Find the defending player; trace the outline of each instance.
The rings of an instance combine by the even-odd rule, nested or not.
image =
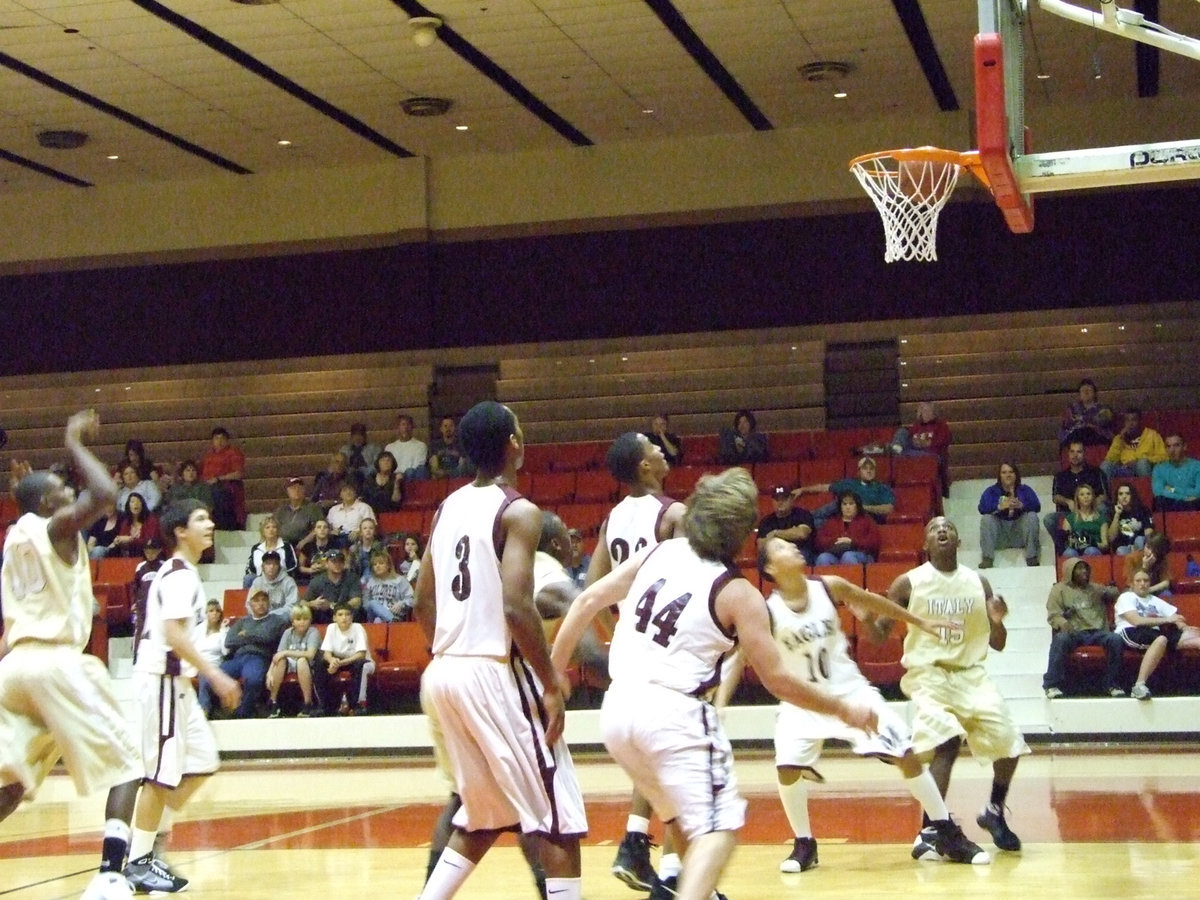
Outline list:
[[[768,615],[762,597],[735,569],[731,561],[757,520],[757,489],[745,469],[736,468],[702,478],[688,501],[684,521],[685,539],[672,539],[638,555],[583,592],[572,606],[555,641],[552,657],[557,672],[563,672],[585,627],[600,610],[619,601],[621,613],[610,650],[611,686],[602,705],[602,735],[607,748],[668,827],[684,856],[681,875],[655,882],[651,898],[681,897],[687,900],[708,900],[735,846],[737,830],[744,824],[745,803],[738,794],[730,745],[708,696],[719,683],[724,662],[740,643],[768,691],[795,704],[833,715],[854,727],[873,732],[878,721],[872,708],[839,698],[796,678],[785,668],[771,636]]]
[[[27,463],[13,465],[14,494],[22,515],[5,536],[2,582],[5,631],[0,640],[0,808],[0,821],[8,816],[22,799],[32,795],[61,756],[81,796],[108,787],[101,866],[83,893],[83,900],[124,900],[133,896],[121,872],[130,839],[130,821],[142,773],[135,742],[113,691],[106,668],[97,658],[82,654],[89,638],[94,601],[88,556],[81,535],[116,498],[116,487],[106,468],[82,443],[97,434],[99,422],[94,410],[74,414],[66,425],[65,446],[85,488],[78,496],[56,474],[31,471]]]
[[[944,617],[961,624],[961,629],[935,637],[917,630],[909,630],[904,643],[902,690],[914,702],[913,745],[918,754],[931,755],[930,770],[944,799],[952,770],[965,737],[976,760],[993,762],[993,778],[990,799],[975,821],[989,832],[999,850],[1020,851],[1021,841],[1006,823],[1004,803],[1020,756],[1030,751],[1005,702],[982,665],[989,648],[1002,652],[1008,639],[1004,621],[1008,608],[1002,596],[994,595],[988,581],[976,572],[958,564],[959,537],[955,524],[945,517],[936,517],[926,526],[925,547],[929,561],[896,579],[888,591],[889,598],[919,615]],[[912,854],[915,859],[933,858],[938,853],[927,823],[914,842]],[[880,629],[886,630],[886,620],[879,620]]]
[[[683,536],[682,525],[685,505],[663,494],[663,484],[670,469],[662,449],[638,432],[627,432],[618,437],[607,452],[606,463],[614,479],[628,487],[629,493],[613,508],[600,529],[597,546],[588,570],[585,586],[591,585],[634,554],[670,538]],[[613,875],[635,890],[650,890],[657,877],[650,856],[650,803],[634,790],[626,830],[611,868]],[[663,878],[678,876],[681,863],[667,836],[658,873]],[[600,625],[609,635],[612,631],[611,617],[604,611]]]
[[[188,881],[173,872],[162,859],[175,815],[204,780],[219,769],[219,755],[214,735],[195,694],[191,679],[198,674],[205,678],[226,708],[236,708],[241,696],[240,684],[199,653],[192,640],[192,632],[205,627],[206,598],[196,565],[202,553],[213,544],[214,524],[206,507],[196,500],[182,500],[171,505],[160,518],[164,541],[173,554],[156,575],[149,590],[134,663],[135,689],[143,727],[142,748],[145,782],[137,805],[129,863],[124,873],[138,893],[173,893],[185,890]]]
[[[923,808],[940,858],[959,863],[986,864],[991,860],[981,848],[968,840],[952,819],[929,771],[914,754],[906,723],[894,713],[850,658],[835,604],[848,607],[860,620],[871,621],[882,615],[901,620],[932,635],[955,626],[947,620],[921,618],[883,598],[837,577],[809,578],[803,553],[786,539],[772,538],[759,546],[759,568],[764,578],[777,586],[767,599],[775,642],[789,670],[797,677],[822,686],[830,693],[874,708],[879,720],[879,732],[873,735],[851,728],[835,718],[785,703],[781,704],[774,738],[780,800],[794,833],[793,852],[779,864],[782,872],[804,872],[818,865],[817,843],[812,834],[807,803],[807,781],[824,782],[815,767],[826,739],[844,739],[857,755],[874,757],[899,768],[906,787]],[[718,705],[737,683],[733,674],[722,685]]]
[[[577,900],[581,897],[579,839],[587,829],[582,797],[563,735],[565,682],[555,675],[532,594],[533,561],[543,523],[540,511],[512,488],[523,456],[523,436],[515,415],[503,405],[488,400],[473,407],[458,424],[461,444],[479,472],[474,482],[450,494],[438,511],[417,582],[415,612],[431,643],[434,657],[422,678],[422,696],[436,717],[461,805],[453,817],[454,830],[420,897],[424,900],[444,900],[454,895],[502,831],[517,829],[536,838],[548,895],[559,900]]]

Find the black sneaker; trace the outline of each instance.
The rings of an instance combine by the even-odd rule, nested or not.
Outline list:
[[[127,864],[123,874],[136,894],[149,894],[179,893],[186,891],[189,881],[171,871],[165,863],[149,854]]]
[[[672,900],[677,896],[678,876],[670,876],[661,880],[655,876],[648,900]]]
[[[650,851],[651,843],[649,835],[637,832],[627,832],[622,840],[611,868],[612,874],[633,890],[653,890],[657,884],[656,874],[650,859]],[[674,891],[666,896],[674,896]]]
[[[1021,850],[1021,842],[1018,836],[1009,828],[1005,819],[1004,810],[989,803],[979,815],[976,820],[978,825],[990,832],[994,843],[1001,850],[1015,852]]]
[[[937,830],[932,824],[923,827],[914,841],[911,853],[912,859],[920,861],[941,861],[942,857],[935,847],[937,840]]]
[[[991,860],[985,851],[966,837],[958,823],[950,819],[932,823],[935,835],[933,846],[939,856],[946,861],[976,865],[988,865]]]
[[[267,717],[273,719],[282,717],[282,708],[276,704],[272,704]]]
[[[818,866],[817,842],[811,837],[795,838],[792,853],[780,863],[780,871],[784,873],[800,873]]]

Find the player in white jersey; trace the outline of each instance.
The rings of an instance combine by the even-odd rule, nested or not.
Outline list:
[[[845,606],[862,621],[871,622],[882,616],[902,620],[930,634],[953,626],[949,620],[921,618],[888,600],[837,577],[810,578],[802,551],[784,538],[771,538],[759,545],[759,567],[764,579],[777,585],[767,600],[774,638],[786,665],[795,676],[826,688],[830,693],[875,708],[880,723],[876,735],[850,728],[836,718],[785,703],[780,706],[774,738],[779,796],[794,834],[792,853],[779,865],[782,872],[804,872],[818,865],[817,844],[812,832],[807,803],[807,781],[824,782],[816,767],[825,739],[845,740],[856,754],[878,758],[898,768],[910,793],[921,805],[932,825],[939,857],[961,863],[988,864],[988,854],[966,838],[958,824],[952,820],[932,775],[914,753],[907,725],[889,706],[851,660],[836,606]],[[732,672],[722,685],[718,705],[731,694],[737,680]]]
[[[472,483],[452,493],[438,509],[417,582],[415,613],[430,640],[434,657],[422,677],[422,695],[440,729],[446,755],[462,805],[453,818],[454,832],[420,895],[425,900],[444,900],[454,895],[502,831],[517,829],[534,837],[546,875],[547,894],[559,900],[577,900],[581,897],[579,839],[587,829],[582,797],[563,735],[565,683],[554,671],[532,594],[533,562],[542,526],[541,512],[512,488],[523,456],[523,436],[515,415],[503,405],[487,400],[474,406],[458,424],[461,444],[479,473]]]
[[[876,729],[877,717],[872,708],[835,697],[788,672],[771,637],[769,617],[761,595],[739,574],[731,561],[757,520],[757,487],[744,468],[702,478],[688,501],[684,524],[686,538],[668,540],[628,561],[584,591],[571,607],[555,641],[552,657],[556,670],[563,672],[587,623],[602,609],[619,602],[620,615],[610,651],[611,686],[602,705],[602,735],[607,748],[664,821],[684,855],[681,875],[655,881],[650,897],[709,900],[736,844],[736,833],[744,821],[745,803],[738,794],[730,745],[707,695],[719,684],[724,663],[739,643],[769,691],[792,703],[826,713],[871,733]]]
[[[4,631],[0,647],[0,821],[12,813],[22,799],[30,798],[61,757],[82,796],[100,788],[108,788],[100,869],[85,889],[83,900],[123,900],[133,895],[121,873],[130,838],[130,823],[141,775],[136,745],[114,693],[105,667],[99,660],[83,653],[89,639],[94,603],[88,555],[81,535],[116,498],[116,487],[105,466],[83,445],[83,438],[96,436],[100,420],[90,409],[72,416],[66,425],[65,446],[85,488],[78,496],[56,474],[32,471],[27,463],[13,463],[13,492],[22,515],[6,534],[2,572]]]
[[[945,517],[935,517],[926,527],[925,548],[929,561],[896,579],[888,591],[889,598],[919,615],[949,618],[962,627],[934,636],[910,629],[904,643],[902,690],[914,702],[913,739],[915,751],[929,759],[930,770],[944,798],[964,736],[976,760],[992,763],[993,776],[990,800],[975,821],[990,833],[997,848],[1017,852],[1022,844],[1005,820],[1005,802],[1019,757],[1030,751],[1004,700],[986,672],[983,664],[989,648],[1002,652],[1006,644],[1006,603],[979,573],[958,564],[959,535],[955,524]],[[930,858],[937,853],[925,828],[914,841],[913,858]],[[880,620],[880,630],[886,630],[886,621]]]
[[[595,582],[633,555],[666,539],[683,536],[682,523],[685,507],[663,493],[663,482],[670,470],[662,449],[643,434],[628,431],[617,438],[607,452],[606,463],[613,477],[630,491],[611,511],[602,526],[585,582],[585,587]],[[624,835],[611,868],[613,875],[635,890],[649,890],[655,882],[655,871],[650,858],[650,818],[652,813],[649,802],[635,790],[631,799],[631,808]],[[680,862],[667,836],[658,875],[669,877],[679,874]],[[598,627],[611,636],[612,618],[603,613]]]
[[[190,678],[203,675],[226,708],[235,708],[242,694],[238,683],[200,653],[193,641],[193,633],[205,627],[206,598],[196,565],[202,553],[212,545],[214,526],[207,509],[197,500],[180,500],[167,508],[160,520],[166,546],[174,553],[156,574],[148,592],[134,663],[135,688],[143,727],[142,753],[145,781],[137,807],[126,876],[139,892],[174,893],[185,889],[188,881],[172,872],[162,859],[174,817],[194,791],[219,768],[219,756],[214,735],[195,694]]]

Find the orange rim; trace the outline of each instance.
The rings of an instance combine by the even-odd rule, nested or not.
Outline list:
[[[879,151],[858,156],[850,161],[849,166],[852,169],[862,163],[875,159],[891,158],[901,162],[934,162],[957,165],[970,171],[974,177],[986,187],[990,187],[987,175],[982,165],[979,152],[974,150],[959,152],[931,146]]]

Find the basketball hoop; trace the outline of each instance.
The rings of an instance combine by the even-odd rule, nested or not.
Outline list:
[[[909,260],[936,261],[936,230],[939,213],[955,188],[960,172],[967,167],[986,186],[988,182],[976,151],[958,152],[928,147],[882,151],[860,156],[850,161],[849,167],[868,194],[882,217],[885,234],[885,261]]]

